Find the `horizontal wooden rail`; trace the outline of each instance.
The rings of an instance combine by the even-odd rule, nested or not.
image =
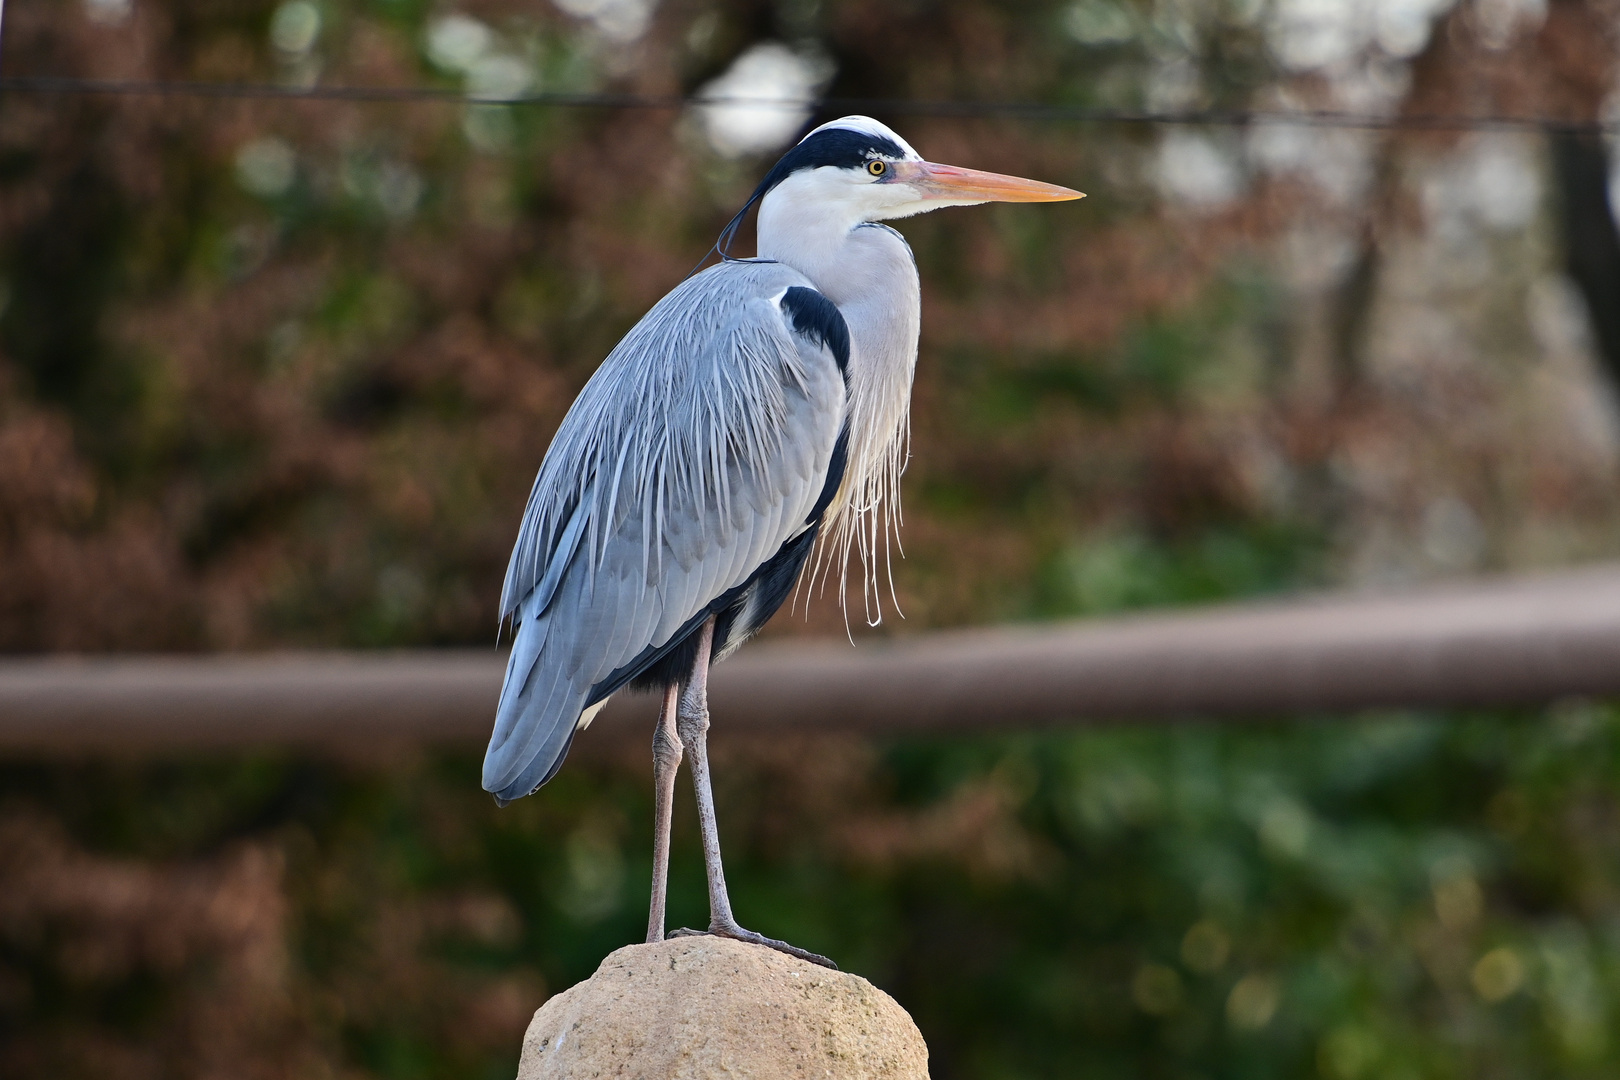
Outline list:
[[[1528,704],[1574,695],[1620,695],[1620,565],[1517,578],[1488,580],[1387,595],[1339,595],[1022,627],[938,633],[903,640],[757,644],[717,667],[710,685],[718,730],[836,729],[876,732],[1000,729],[1096,720],[1252,716],[1396,706]],[[362,743],[394,739],[478,742],[489,732],[505,657],[492,649],[166,657],[16,658],[0,660],[0,747],[14,752],[132,747]],[[646,696],[620,695],[587,737],[649,733],[654,705]]]

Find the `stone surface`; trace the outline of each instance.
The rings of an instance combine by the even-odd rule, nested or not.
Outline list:
[[[894,1000],[860,976],[824,969],[761,946],[704,936],[624,947],[609,955],[591,978],[550,999],[535,1013],[524,1042],[517,1080],[556,1080],[592,1077],[652,1080],[724,1077],[926,1080],[928,1051],[912,1019]]]

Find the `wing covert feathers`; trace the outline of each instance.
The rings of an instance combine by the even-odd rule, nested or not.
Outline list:
[[[840,315],[800,274],[778,263],[725,262],[681,283],[636,325],[590,379],[558,429],[532,490],[502,591],[501,614],[514,622],[513,648],[484,770],[484,786],[505,801],[528,794],[555,773],[595,686],[647,652],[672,642],[682,628],[719,597],[738,587],[800,532],[820,495],[844,417],[848,332]]]

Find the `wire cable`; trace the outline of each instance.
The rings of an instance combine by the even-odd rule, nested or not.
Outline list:
[[[425,86],[301,86],[239,82],[111,80],[54,76],[0,76],[0,94],[67,96],[145,96],[226,99],[606,109],[678,110],[690,107],[733,107],[853,111],[895,115],[973,118],[1005,118],[1038,121],[1134,125],[1226,126],[1285,125],[1327,128],[1448,131],[1469,130],[1610,134],[1620,131],[1620,120],[1582,121],[1522,114],[1377,114],[1330,110],[1279,110],[1223,109],[1151,111],[1004,101],[936,101],[875,98],[830,97],[817,99],[698,95],[694,96],[585,92],[541,92],[498,96]]]

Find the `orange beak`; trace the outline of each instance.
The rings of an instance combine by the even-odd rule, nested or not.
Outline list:
[[[1006,175],[927,162],[899,162],[894,165],[895,181],[909,184],[923,191],[927,198],[945,201],[978,202],[1015,202],[1020,203],[1069,201],[1085,197],[1082,192],[1052,184]]]

